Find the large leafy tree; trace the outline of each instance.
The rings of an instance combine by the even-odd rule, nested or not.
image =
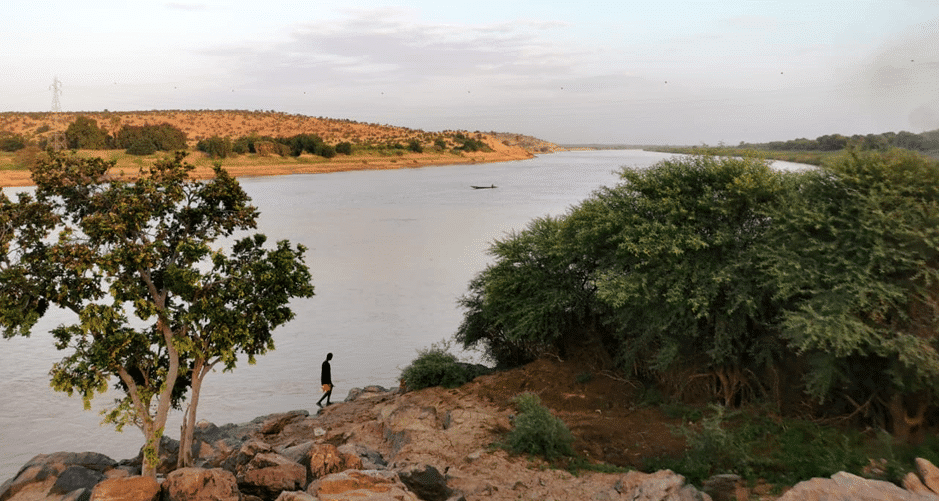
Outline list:
[[[939,391],[939,182],[939,165],[915,153],[897,149],[886,152],[851,151],[817,170],[806,173],[790,196],[774,215],[774,229],[765,239],[760,256],[767,279],[776,285],[778,300],[785,306],[780,326],[785,341],[808,360],[807,391],[818,399],[850,404],[846,411],[865,410],[872,419],[890,427],[901,440],[922,422]]]
[[[291,297],[307,297],[313,294],[303,256],[306,248],[281,241],[273,251],[263,250],[264,236],[253,236],[234,243],[230,256],[213,242],[256,227],[258,212],[235,179],[217,165],[214,179],[195,183],[188,175],[192,168],[181,153],[143,169],[134,181],[107,177],[113,162],[55,154],[34,169],[35,195],[21,195],[16,202],[0,198],[3,229],[0,238],[3,248],[0,314],[4,335],[26,334],[50,304],[76,312],[79,321],[53,329],[57,348],[71,352],[52,368],[52,384],[57,390],[80,394],[87,404],[113,381],[123,394],[106,418],[120,427],[130,423],[140,428],[145,439],[143,474],[154,476],[160,441],[171,406],[179,406],[190,383],[201,382],[204,368],[221,360],[225,368],[233,368],[238,351],[252,357],[273,347],[269,331],[293,316],[286,304]]]

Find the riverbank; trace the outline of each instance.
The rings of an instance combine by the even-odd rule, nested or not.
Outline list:
[[[191,174],[194,179],[204,179],[212,177],[214,164],[218,162],[234,177],[251,177],[302,174],[316,174],[347,171],[403,169],[451,165],[476,164],[523,160],[533,158],[534,154],[520,146],[508,145],[487,136],[486,141],[491,151],[461,152],[402,153],[393,155],[371,154],[339,155],[330,159],[308,154],[297,157],[261,156],[253,154],[237,156],[224,159],[212,159],[202,152],[189,152],[185,161],[196,167]],[[96,156],[117,162],[108,174],[115,176],[125,176],[133,178],[140,169],[166,156],[166,153],[141,157],[136,157],[117,150],[79,150],[76,154],[86,157]],[[33,186],[30,170],[14,167],[14,157],[10,154],[0,156],[0,187]]]

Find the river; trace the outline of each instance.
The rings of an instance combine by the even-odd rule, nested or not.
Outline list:
[[[319,367],[327,352],[333,352],[334,401],[342,400],[350,388],[371,385],[396,386],[401,369],[414,359],[418,350],[451,337],[463,317],[455,301],[465,292],[469,280],[491,260],[486,251],[493,240],[525,227],[533,217],[562,214],[601,186],[616,184],[620,166],[645,167],[671,155],[633,150],[610,150],[556,153],[516,162],[239,179],[260,212],[259,229],[272,243],[283,238],[306,246],[316,296],[292,303],[296,318],[275,332],[276,349],[250,365],[242,359],[234,372],[209,374],[204,382],[198,417],[218,424],[245,422],[261,415],[298,409],[314,410],[319,395]],[[71,319],[63,312],[54,312],[43,318],[30,337],[0,340],[0,482],[15,475],[20,466],[38,453],[96,451],[118,460],[136,456],[143,438],[135,427],[118,434],[111,426],[101,426],[99,412],[113,396],[98,396],[91,411],[84,411],[81,400],[50,389],[48,370],[64,355],[54,349],[49,329]],[[179,412],[172,414],[166,434],[178,439]],[[463,353],[463,358],[474,359],[479,354]],[[493,189],[474,189],[470,186],[497,186]]]

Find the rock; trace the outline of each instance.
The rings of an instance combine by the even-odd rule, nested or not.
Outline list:
[[[244,492],[266,498],[274,498],[283,491],[294,491],[303,489],[306,485],[307,473],[306,469],[301,465],[273,452],[266,452],[255,455],[244,469],[237,477],[239,487]]]
[[[902,484],[903,488],[911,492],[921,494],[935,494],[930,489],[926,487],[917,475],[910,471],[902,480]]]
[[[349,402],[366,399],[378,399],[391,396],[399,392],[396,390],[390,390],[381,386],[375,385],[371,385],[363,388],[351,388],[343,402]]]
[[[920,458],[916,458],[915,463],[921,479],[926,488],[927,488],[934,493],[939,494],[939,469],[926,459]]]
[[[868,479],[844,472],[838,472],[829,479],[817,478],[801,482],[785,493],[778,501],[819,501],[849,499],[853,501],[924,501],[937,499],[935,495],[925,495],[905,490],[889,482]]]
[[[417,497],[406,488],[395,473],[387,471],[363,470],[348,470],[343,472],[331,474],[315,481],[307,488],[307,493],[323,501],[335,501],[353,499],[359,500],[376,501],[394,500],[399,501],[418,501]]]
[[[301,491],[284,491],[277,497],[276,501],[318,501],[317,499],[305,492]]]
[[[317,444],[310,449],[308,462],[311,481],[325,476],[329,474],[343,471],[351,469],[361,469],[363,464],[361,458],[355,453],[345,453],[341,452],[334,446],[330,444]]]
[[[117,465],[116,461],[102,454],[87,452],[81,453],[61,452],[50,454],[41,454],[34,457],[23,466],[16,476],[0,485],[0,501],[5,501],[24,491],[48,493],[54,486],[58,479],[65,471],[74,466],[87,471],[87,475],[76,472],[70,473],[59,489],[62,494],[70,492],[65,490],[67,486],[66,482],[78,482],[77,475],[89,478],[96,473],[100,474]]]
[[[162,485],[165,501],[239,501],[241,497],[235,477],[231,472],[218,468],[211,469],[195,468],[182,468],[169,473]]]
[[[264,435],[278,434],[288,425],[309,416],[309,412],[305,410],[296,410],[284,413],[273,414],[257,418],[251,422],[259,424],[258,432]]]
[[[685,484],[685,478],[669,470],[664,470],[649,474],[634,471],[628,472],[614,485],[614,489],[627,499],[634,501],[711,501],[711,497],[707,494],[700,492],[692,486]]]
[[[96,485],[90,497],[90,501],[157,501],[160,491],[160,486],[154,478],[148,477],[134,476],[136,477],[106,479]]]
[[[90,492],[93,487],[106,477],[103,473],[78,465],[70,465],[58,476],[49,493],[64,495],[80,489],[86,489]]]
[[[343,444],[336,449],[343,454],[350,454],[358,456],[362,462],[362,467],[359,469],[373,470],[386,469],[387,463],[379,452],[357,444]]]
[[[226,470],[233,472],[237,475],[243,471],[257,454],[272,452],[273,448],[265,442],[252,439],[243,443],[236,452],[229,454],[227,458],[222,462],[221,467]]]
[[[312,440],[308,440],[303,442],[286,446],[276,447],[272,450],[277,453],[295,462],[303,464],[310,455],[310,451],[316,443]]]
[[[711,477],[703,482],[702,486],[702,490],[712,497],[713,501],[736,501],[738,497],[737,492],[738,488],[742,486],[742,479],[739,475],[733,474],[719,474]]]
[[[402,482],[406,487],[424,501],[445,501],[453,495],[453,491],[448,487],[446,478],[435,467],[425,464],[415,464],[394,468]]]

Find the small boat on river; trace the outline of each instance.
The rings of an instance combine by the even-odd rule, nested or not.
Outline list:
[[[493,185],[487,186],[478,186],[472,185],[470,186],[474,189],[493,189],[497,188],[494,184]]]

